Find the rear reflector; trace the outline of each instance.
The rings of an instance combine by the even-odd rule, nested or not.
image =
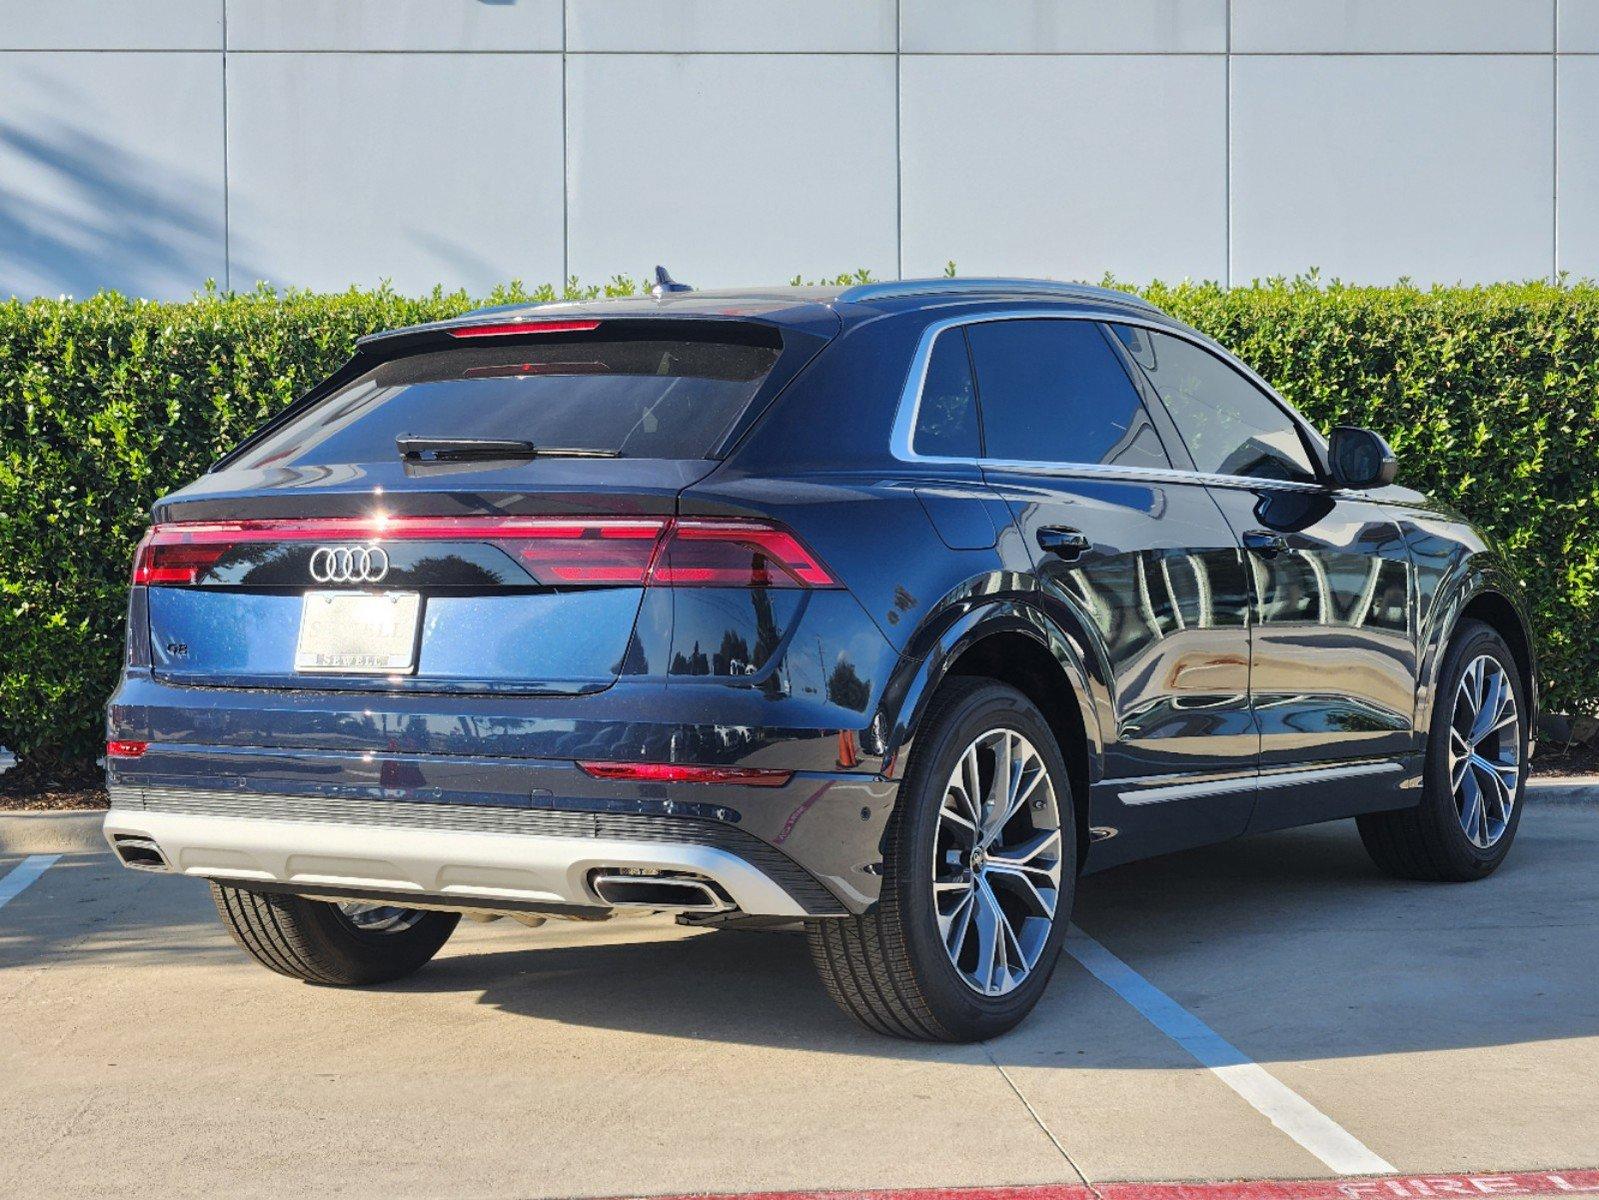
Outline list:
[[[566,321],[527,321],[474,325],[450,329],[450,336],[460,339],[538,334],[550,334],[580,332],[588,332],[598,328],[600,322],[596,320],[570,320]]]
[[[594,778],[638,782],[676,782],[710,784],[736,784],[759,787],[783,787],[793,775],[791,771],[767,769],[702,766],[662,763],[638,763],[585,761],[578,764],[583,771]]]
[[[772,588],[824,588],[837,586],[836,580],[792,533],[774,524],[738,519],[705,518],[471,517],[387,516],[383,517],[284,519],[170,523],[154,526],[139,544],[132,576],[133,584],[194,586],[234,548],[265,543],[324,542],[468,541],[493,544],[508,553],[534,581],[549,586],[637,586]]]
[[[124,740],[109,740],[106,744],[106,756],[110,758],[135,759],[143,756],[148,748],[148,743],[144,741]]]

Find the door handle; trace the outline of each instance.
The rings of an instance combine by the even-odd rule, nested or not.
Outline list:
[[[1072,528],[1060,526],[1045,526],[1038,529],[1036,536],[1038,544],[1042,550],[1068,562],[1078,560],[1092,545],[1087,536],[1080,531]]]
[[[1242,542],[1247,549],[1264,557],[1271,558],[1289,549],[1288,541],[1283,535],[1262,530],[1249,530],[1242,535]]]

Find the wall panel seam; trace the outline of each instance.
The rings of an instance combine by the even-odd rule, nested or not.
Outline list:
[[[896,0],[895,7],[895,157],[896,175],[895,179],[896,225],[896,278],[904,279],[903,238],[903,212],[904,204],[903,181],[903,75],[902,0]]]
[[[222,0],[222,50],[221,54],[222,94],[221,112],[222,128],[222,154],[224,221],[224,290],[231,292],[231,216],[230,135],[228,125],[228,59],[227,38],[228,0]]]
[[[569,87],[568,76],[569,44],[568,33],[570,0],[562,0],[561,53],[561,100],[560,109],[562,148],[562,191],[561,204],[562,226],[562,274],[556,298],[562,296],[570,276],[570,202],[571,190],[569,144]]]

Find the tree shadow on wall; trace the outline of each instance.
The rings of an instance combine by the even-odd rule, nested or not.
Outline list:
[[[87,295],[111,287],[134,295],[181,298],[226,274],[225,213],[220,185],[212,189],[190,176],[175,176],[143,157],[83,127],[57,119],[31,120],[26,130],[0,116],[0,296]],[[255,278],[248,268],[240,268],[240,277]]]

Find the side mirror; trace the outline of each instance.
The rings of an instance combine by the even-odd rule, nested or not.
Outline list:
[[[1386,486],[1394,480],[1397,470],[1397,460],[1392,450],[1381,436],[1368,429],[1351,426],[1340,426],[1333,429],[1329,444],[1330,467],[1335,482],[1341,487],[1358,490]]]

